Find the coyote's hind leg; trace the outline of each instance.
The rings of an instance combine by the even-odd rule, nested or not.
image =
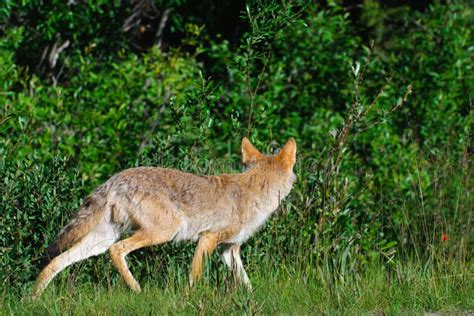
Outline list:
[[[130,237],[113,244],[109,249],[113,264],[131,289],[138,292],[141,291],[140,285],[135,279],[129,269],[125,259],[126,255],[135,250],[141,248],[161,244],[172,240],[179,231],[181,224],[181,220],[177,213],[174,205],[159,198],[149,197],[142,197],[139,202],[129,207],[134,210],[129,215],[133,224],[138,230]]]
[[[74,263],[90,257],[98,255],[104,252],[116,241],[119,236],[119,233],[111,227],[106,229],[92,231],[68,250],[54,258],[41,272],[37,279],[35,287],[32,293],[32,299],[38,298],[41,293],[55,276],[65,268]]]
[[[148,231],[142,230],[137,232],[132,236],[114,244],[110,248],[110,253],[113,263],[128,285],[131,289],[137,292],[141,291],[140,285],[135,279],[129,269],[125,260],[125,256],[135,250],[144,247],[161,244],[171,240],[175,236],[177,229],[168,229],[164,231]]]

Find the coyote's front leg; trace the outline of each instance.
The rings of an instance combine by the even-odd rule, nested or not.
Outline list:
[[[238,281],[242,282],[246,286],[248,290],[252,291],[252,286],[247,274],[245,270],[241,259],[240,252],[240,244],[232,244],[225,249],[222,254],[222,258],[225,263],[230,270],[236,275]]]
[[[218,234],[211,232],[205,232],[201,233],[196,250],[194,256],[192,264],[192,269],[189,282],[191,287],[195,282],[201,278],[202,274],[203,259],[206,259],[213,252],[216,247],[218,243]]]

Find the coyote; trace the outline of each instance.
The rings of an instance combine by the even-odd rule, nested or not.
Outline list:
[[[71,264],[109,250],[113,263],[130,288],[135,291],[141,291],[140,286],[129,270],[124,257],[131,252],[143,247],[161,244],[170,241],[197,241],[197,247],[193,258],[190,276],[190,286],[202,276],[203,258],[211,254],[218,245],[223,246],[222,259],[231,271],[235,271],[238,280],[251,290],[251,285],[240,256],[240,247],[266,220],[278,207],[280,203],[290,192],[295,178],[293,170],[296,160],[296,142],[291,137],[277,155],[265,156],[256,149],[247,138],[243,138],[241,147],[243,162],[246,168],[245,172],[237,174],[224,174],[217,176],[195,175],[177,170],[154,167],[142,167],[127,169],[113,176],[85,199],[74,219],[62,229],[57,238],[46,250],[47,257],[52,258],[39,275],[32,293],[33,298],[37,298],[50,282],[54,276]],[[134,234],[130,237],[117,242],[121,234],[129,228],[134,228]]]

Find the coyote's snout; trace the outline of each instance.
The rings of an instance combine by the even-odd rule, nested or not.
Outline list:
[[[51,260],[39,275],[33,293],[33,297],[38,297],[55,275],[71,264],[109,250],[113,263],[128,285],[135,291],[140,291],[140,286],[129,270],[124,256],[137,249],[172,241],[192,240],[198,242],[192,264],[190,279],[191,284],[202,276],[203,257],[209,255],[219,245],[223,246],[222,258],[228,267],[236,272],[237,278],[250,288],[250,283],[240,256],[240,247],[265,221],[277,208],[282,200],[289,194],[294,180],[293,167],[296,161],[296,142],[291,138],[277,155],[267,156],[260,153],[245,137],[242,141],[242,159],[247,168],[245,172],[238,174],[224,174],[217,176],[196,175],[171,169],[144,167],[128,169],[113,176],[86,198],[75,218],[63,228],[55,242],[48,248],[47,253]],[[132,226],[134,233],[131,237],[118,241],[121,234]]]

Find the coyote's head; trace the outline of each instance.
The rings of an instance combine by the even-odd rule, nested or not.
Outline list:
[[[275,155],[265,155],[258,151],[245,136],[242,140],[242,157],[243,163],[247,170],[256,168],[267,171],[280,172],[289,176],[293,176],[293,168],[296,162],[296,143],[294,138],[290,138],[282,149]]]

